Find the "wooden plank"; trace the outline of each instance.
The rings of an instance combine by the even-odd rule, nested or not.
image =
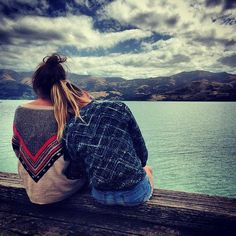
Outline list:
[[[138,222],[140,232],[144,233],[146,228],[151,234],[156,230],[171,235],[193,235],[197,232],[202,234],[211,232],[220,233],[224,235],[236,235],[236,199],[209,196],[201,194],[194,194],[165,190],[155,190],[152,200],[138,207],[117,207],[105,206],[97,203],[92,199],[88,193],[76,194],[65,201],[57,204],[56,208],[61,210],[60,218],[62,219],[64,212],[82,212],[90,217],[93,215],[99,215],[104,222],[113,222],[112,226],[114,230],[119,228],[123,230],[130,229],[130,233],[137,234],[139,231],[132,229],[132,225],[138,225],[134,222]],[[21,186],[17,175],[4,173],[0,173],[0,197],[1,201],[9,202],[22,205],[22,209],[18,214],[26,215],[27,211],[23,209],[32,209],[32,204],[30,204],[24,190]],[[5,204],[5,208],[0,207],[0,210],[9,213],[11,210],[6,208],[7,204]],[[125,228],[120,225],[127,221]],[[97,222],[94,218],[91,222]],[[61,220],[57,218],[52,218],[55,220]],[[36,217],[35,212],[32,216]],[[51,219],[52,215],[47,216]],[[15,213],[13,209],[11,214]],[[78,214],[77,218],[82,216]]]
[[[112,235],[110,234],[117,235],[127,235],[125,232],[117,231],[113,229],[109,229],[102,227],[91,227],[90,225],[75,223],[71,224],[71,223],[50,219],[46,219],[38,218],[34,216],[27,216],[15,214],[4,213],[0,212],[0,218],[4,219],[0,227],[6,235],[12,233],[20,235],[68,235],[72,234],[76,235],[80,234],[81,235]],[[139,235],[137,234],[129,234],[132,235]]]
[[[97,214],[79,211],[68,211],[55,206],[53,207],[39,207],[31,204],[25,205],[20,205],[17,203],[11,203],[11,205],[7,202],[3,202],[0,207],[0,219],[2,213],[2,226],[0,222],[0,230],[14,229],[14,231],[26,231],[35,235],[35,229],[42,229],[43,232],[51,233],[50,228],[48,228],[48,222],[54,222],[53,224],[54,228],[58,227],[60,231],[60,224],[57,222],[61,222],[65,225],[72,225],[75,232],[82,232],[86,229],[86,235],[93,235],[98,232],[102,235],[110,235],[112,230],[112,235],[156,235],[158,232],[158,235],[172,236],[179,235],[196,235],[189,231],[191,230],[172,228],[158,225],[154,225],[151,223],[129,219],[123,220],[116,216],[104,215],[97,215]],[[46,222],[46,227],[42,227],[43,222]],[[25,228],[21,228],[23,224]],[[41,235],[39,231],[37,234]]]
[[[0,172],[0,185],[3,186],[13,187],[18,188],[22,188],[22,182],[18,176],[17,174],[12,173]]]
[[[170,206],[181,207],[203,211],[208,211],[208,209],[212,212],[213,212],[230,215],[236,215],[236,199],[229,198],[225,197],[212,196],[200,194],[180,192],[174,191],[157,189],[154,193],[152,201],[154,204],[156,203],[160,205],[166,205]]]

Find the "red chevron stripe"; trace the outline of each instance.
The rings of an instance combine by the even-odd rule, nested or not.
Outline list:
[[[55,147],[60,146],[61,148],[61,144],[56,141],[58,140],[55,140],[49,144],[43,151],[39,156],[37,160],[36,160],[34,164],[38,165],[44,157],[45,156],[47,156],[49,152],[52,152],[50,151],[55,149]]]
[[[55,149],[51,150],[45,157],[44,155],[44,158],[40,164],[40,166],[38,166],[34,167],[29,161],[25,155],[24,152],[21,151],[20,154],[21,152],[21,156],[24,160],[26,164],[27,162],[27,166],[31,171],[33,173],[36,175],[44,168],[46,162],[47,164],[48,160],[49,162],[51,158],[59,149],[60,151],[61,146],[59,144]]]
[[[57,140],[53,140],[55,141],[51,142],[39,156],[37,159],[38,160],[33,161],[29,156],[28,158],[28,155],[22,147],[21,149],[21,153],[22,153],[24,158],[27,162],[28,163],[34,167],[36,166],[37,167],[42,161],[45,157],[46,156],[48,156],[51,151],[58,147],[62,147],[60,146],[62,145],[57,142],[54,142]]]
[[[20,141],[20,143],[24,149],[24,150],[30,158],[34,161],[36,161],[40,155],[49,144],[54,141],[57,137],[57,135],[56,134],[49,138],[43,145],[35,155],[33,155],[27,147],[18,131],[17,130],[15,125],[13,125],[13,129],[14,133],[16,136]]]
[[[40,166],[39,166],[34,170],[38,173],[45,165],[45,164],[50,158],[51,157],[60,149],[58,147],[57,150],[55,150],[52,152],[48,154],[47,158],[45,158],[45,159]]]

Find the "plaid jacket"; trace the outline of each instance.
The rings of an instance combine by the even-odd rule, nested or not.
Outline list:
[[[65,128],[62,142],[67,152],[67,158],[70,159],[71,163],[67,170],[67,174],[68,178],[79,178],[86,176],[93,187],[99,190],[109,191],[110,190],[123,190],[131,188],[143,179],[145,175],[143,168],[146,164],[148,153],[141,132],[135,119],[127,105],[121,102],[110,102],[106,101],[102,102],[93,101],[81,109],[80,113],[82,119],[78,118],[73,118],[67,123]]]

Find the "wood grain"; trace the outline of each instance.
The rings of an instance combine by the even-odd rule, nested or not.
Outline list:
[[[70,198],[62,202],[56,204],[44,206],[40,206],[30,203],[18,177],[16,174],[0,173],[0,198],[1,202],[0,209],[0,235],[95,235],[194,235],[236,235],[236,199],[175,191],[155,189],[152,199],[148,203],[135,207],[104,206],[96,202],[91,197],[89,193],[77,193]]]

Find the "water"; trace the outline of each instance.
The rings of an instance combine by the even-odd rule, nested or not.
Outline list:
[[[154,179],[157,187],[159,188],[218,195],[232,197],[236,198],[236,124],[235,120],[236,114],[236,103],[216,102],[126,102],[135,116],[139,124],[147,145],[149,152],[149,164],[154,168]],[[27,101],[18,101],[0,100],[0,171],[13,172],[17,172],[17,161],[11,148],[12,124],[15,107]]]

